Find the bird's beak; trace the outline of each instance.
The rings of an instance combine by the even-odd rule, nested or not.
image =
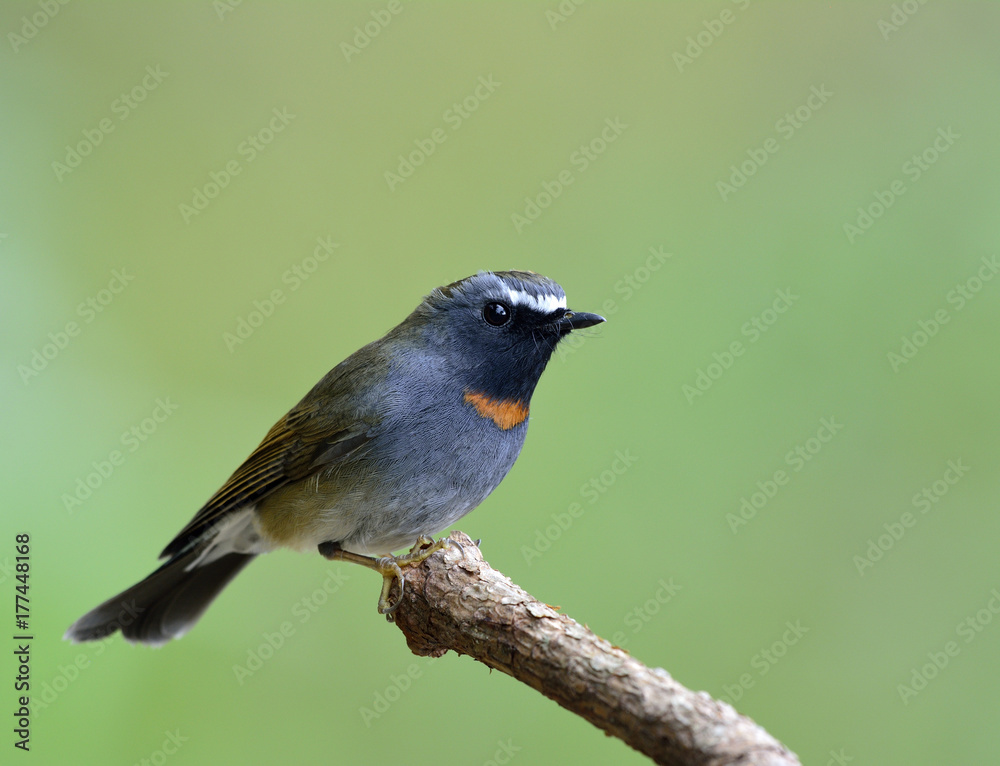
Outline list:
[[[604,317],[593,313],[575,312],[567,310],[555,323],[562,333],[566,333],[575,330],[593,326],[606,321]]]

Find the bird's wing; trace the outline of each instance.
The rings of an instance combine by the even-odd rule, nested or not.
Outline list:
[[[372,437],[371,425],[353,418],[343,422],[332,422],[330,417],[318,411],[317,406],[300,404],[286,415],[273,427],[254,451],[161,553],[161,558],[173,556],[204,536],[207,531],[234,511],[258,501],[286,484],[300,480],[332,464],[358,449]]]

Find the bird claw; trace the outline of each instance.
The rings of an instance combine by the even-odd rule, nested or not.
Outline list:
[[[386,616],[387,621],[392,622],[394,613],[402,602],[405,583],[403,568],[418,565],[438,551],[450,546],[455,546],[464,553],[462,546],[450,538],[443,538],[437,541],[425,536],[420,536],[409,553],[398,556],[387,556],[375,558],[345,551],[337,544],[332,542],[324,542],[318,546],[320,552],[326,559],[348,561],[360,564],[374,570],[383,576],[383,583],[378,605],[378,612]],[[395,581],[399,582],[400,591],[399,596],[394,603],[389,602],[392,588]]]
[[[408,554],[384,557],[377,560],[378,570],[383,576],[383,586],[378,605],[378,612],[386,616],[388,622],[392,622],[394,613],[402,602],[405,585],[405,578],[402,568],[415,566],[421,563],[438,551],[453,545],[462,550],[461,545],[450,538],[442,538],[437,541],[425,536],[420,536]],[[398,580],[400,588],[399,596],[394,603],[388,602],[393,582]]]
[[[395,559],[390,556],[377,559],[378,570],[383,576],[383,584],[378,604],[378,612],[386,616],[388,621],[392,622],[392,614],[399,606],[402,600],[405,584],[405,578],[401,568]],[[389,598],[393,583],[398,580],[400,587],[399,599],[390,605]]]

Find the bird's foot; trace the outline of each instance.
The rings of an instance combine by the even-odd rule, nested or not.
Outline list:
[[[370,557],[343,550],[337,543],[325,542],[317,546],[321,555],[330,560],[340,560],[360,564],[377,572],[383,576],[383,584],[378,604],[378,612],[386,616],[388,621],[393,622],[393,614],[402,601],[405,579],[403,568],[418,565],[436,552],[452,545],[461,548],[459,544],[449,538],[442,538],[437,541],[421,535],[408,553],[397,556]],[[395,602],[390,602],[390,594],[395,581],[399,581],[400,593]]]

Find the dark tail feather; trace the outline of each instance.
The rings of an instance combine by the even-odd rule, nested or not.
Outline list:
[[[125,639],[134,642],[158,645],[183,635],[197,620],[222,589],[254,558],[255,554],[229,553],[207,564],[185,572],[185,567],[198,555],[196,550],[172,559],[137,584],[105,602],[76,621],[67,631],[65,638],[76,642],[98,640],[121,630]]]

